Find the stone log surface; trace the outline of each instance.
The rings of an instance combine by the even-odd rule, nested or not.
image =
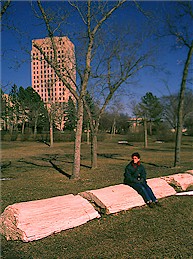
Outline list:
[[[193,196],[193,191],[189,191],[185,192],[181,192],[175,194],[178,196]]]
[[[175,189],[168,184],[164,179],[160,178],[151,178],[153,179],[148,179],[147,182],[149,186],[150,186],[154,193],[157,199],[158,199],[170,196],[177,194],[176,193]]]
[[[192,175],[193,175],[193,170],[187,170],[186,173],[188,173]]]
[[[179,173],[181,174],[176,174],[163,177],[161,178],[163,179],[169,183],[170,184],[174,184],[177,188],[179,185],[183,191],[187,189],[188,187],[193,185],[193,175],[188,173]],[[192,171],[191,169],[190,171]]]
[[[99,207],[103,209],[105,209],[105,213],[108,214],[115,213],[123,210],[127,210],[131,208],[144,205],[145,203],[143,199],[135,190],[128,186],[123,184],[118,184],[120,185],[111,186],[95,190],[92,190],[80,193],[80,195],[89,200],[93,202]]]
[[[55,233],[81,225],[92,219],[101,217],[99,214],[89,202],[90,201],[94,202],[99,207],[105,210],[107,214],[115,213],[121,211],[131,209],[131,208],[144,205],[145,203],[141,196],[129,186],[120,183],[119,185],[111,186],[100,189],[83,192],[78,195],[69,194],[69,195],[55,197],[47,199],[25,202],[18,203],[8,206],[1,215],[0,220],[0,233],[4,235],[7,240],[20,240],[27,242],[43,238]],[[177,174],[158,178],[148,179],[147,181],[158,199],[177,194],[174,188],[169,185],[174,182],[179,185],[184,191],[191,185],[193,185],[193,175],[191,174],[193,170],[190,170],[183,174]]]
[[[144,205],[145,203],[142,197],[134,190],[130,187],[126,185],[122,184],[119,185],[111,186],[96,190],[92,190],[81,193],[80,194],[80,195],[89,200],[94,202],[95,203],[101,208],[105,209],[107,215],[108,214],[115,213],[121,211]],[[164,180],[160,178],[155,178],[147,180],[148,184],[152,189],[154,193],[158,199],[176,194],[176,191]]]
[[[78,226],[85,223],[90,220],[101,217],[98,213],[88,201],[79,195],[74,196],[72,193],[68,195],[56,197],[47,199],[18,203],[8,206],[1,215],[0,222],[0,232],[5,236],[7,240],[21,240],[27,242],[40,239],[48,236],[55,233]]]

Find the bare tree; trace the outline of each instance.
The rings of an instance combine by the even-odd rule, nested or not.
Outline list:
[[[184,100],[186,85],[187,83],[189,70],[192,58],[193,50],[192,25],[193,27],[193,8],[191,2],[178,2],[176,8],[177,6],[176,12],[174,17],[168,16],[167,23],[168,28],[167,28],[169,36],[175,37],[178,46],[182,49],[186,49],[187,52],[184,64],[183,72],[181,82],[178,107],[177,118],[176,138],[175,147],[175,154],[174,165],[175,167],[180,165],[180,160],[181,144],[182,138],[183,120]]]
[[[91,133],[91,162],[92,168],[97,168],[97,136],[101,117],[105,110],[116,94],[129,95],[130,91],[128,87],[134,85],[134,79],[140,70],[150,65],[150,58],[154,48],[144,48],[145,43],[152,33],[151,28],[147,30],[144,25],[144,30],[136,29],[133,20],[130,24],[122,25],[120,31],[120,25],[117,29],[115,24],[108,25],[108,32],[107,32],[104,31],[98,35],[97,39],[100,49],[95,56],[95,66],[91,68],[91,75],[89,83],[89,92],[99,107],[94,114],[91,111],[84,98],[84,104],[87,110],[89,118]],[[108,38],[108,33],[110,32],[110,36]]]
[[[148,50],[145,54],[138,54],[139,46],[135,47],[134,56],[131,46],[126,48],[129,48],[124,51],[124,58],[120,55],[123,54],[120,50],[116,51],[112,47],[113,51],[106,61],[106,68],[107,74],[101,75],[101,81],[96,84],[101,86],[100,89],[101,94],[97,96],[100,100],[104,100],[101,103],[100,108],[97,115],[95,113],[93,117],[93,114],[89,110],[89,108],[85,102],[85,105],[90,118],[91,138],[91,158],[92,168],[97,168],[97,137],[99,126],[100,119],[110,101],[111,101],[113,97],[118,90],[124,83],[129,84],[128,80],[136,74],[142,69],[148,65],[147,61],[149,56]],[[96,90],[99,92],[99,89]],[[117,45],[117,41],[116,42]]]
[[[177,115],[179,99],[179,93],[170,93],[169,95],[165,95],[160,98],[161,103],[163,107],[163,117],[166,122],[170,125],[171,129],[176,130],[177,126]],[[193,113],[193,92],[190,88],[186,88],[185,92],[184,101],[183,117],[183,121],[185,122],[187,118],[191,116]]]
[[[52,43],[52,47],[54,51],[54,59],[50,60],[46,55],[42,48],[36,44],[34,45],[40,52],[48,63],[54,70],[56,74],[71,92],[77,100],[77,119],[76,132],[74,152],[74,165],[73,169],[72,178],[76,178],[76,179],[80,177],[80,158],[81,138],[82,134],[83,114],[83,101],[86,93],[88,82],[90,77],[93,49],[94,43],[97,33],[102,27],[105,21],[113,14],[115,10],[119,8],[127,0],[122,0],[114,3],[108,4],[108,2],[102,2],[104,3],[97,2],[91,3],[93,2],[89,0],[86,2],[71,2],[71,5],[78,11],[86,29],[85,35],[86,41],[84,48],[85,50],[83,58],[82,69],[78,68],[78,64],[74,64],[74,68],[78,73],[80,77],[80,85],[79,89],[77,83],[71,78],[69,70],[65,72],[71,82],[76,86],[77,91],[74,89],[66,78],[61,72],[57,65],[57,57],[56,46],[54,42],[54,34],[58,27],[54,28],[51,27],[53,16],[51,20],[50,17],[43,7],[40,0],[37,2],[40,11],[46,26],[50,39]],[[80,11],[83,7],[84,12]]]
[[[7,1],[2,1],[1,11],[0,20],[1,20],[3,15],[6,11],[7,9],[10,5],[11,1],[9,0]]]
[[[183,74],[181,84],[179,100],[178,108],[177,125],[176,135],[175,152],[175,157],[174,166],[178,166],[180,164],[180,160],[181,142],[182,137],[183,121],[183,116],[184,102],[184,98],[186,86],[186,83],[188,75],[188,71],[192,56],[193,52],[193,41],[192,43],[189,47],[189,49],[184,67],[183,72]]]

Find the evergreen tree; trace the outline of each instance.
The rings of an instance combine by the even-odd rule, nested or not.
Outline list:
[[[28,113],[29,123],[32,128],[33,128],[34,132],[34,137],[36,136],[38,128],[44,128],[44,127],[48,128],[48,123],[49,125],[48,119],[48,115],[47,110],[44,106],[44,104],[39,95],[33,88],[29,86],[25,90],[25,102]]]
[[[73,131],[74,130],[76,126],[77,114],[75,104],[72,98],[70,96],[67,104],[66,113],[66,115],[64,129],[67,130]]]
[[[92,117],[95,120],[97,118],[98,106],[94,103],[93,99],[87,90],[85,97],[85,100],[86,102],[89,107]],[[83,125],[83,129],[88,129],[88,124],[90,124],[89,117],[86,111],[85,106],[84,108]]]
[[[144,147],[147,148],[148,144],[147,129],[149,123],[149,131],[151,136],[152,134],[152,125],[155,124],[153,125],[159,124],[160,120],[161,122],[162,111],[162,107],[160,103],[159,99],[150,92],[147,92],[146,95],[141,98],[141,102],[134,107],[134,113],[137,117],[141,117],[143,119],[144,131]]]
[[[13,130],[18,131],[18,127],[20,116],[20,106],[18,98],[18,88],[16,84],[14,84],[10,92],[8,100],[8,104],[9,108],[8,107],[9,113],[9,128],[11,135],[12,135]]]
[[[137,109],[137,115],[142,117],[144,119],[149,123],[149,127],[150,135],[152,135],[152,126],[154,125],[158,125],[160,121],[161,121],[163,108],[158,98],[151,93],[152,92],[147,92],[146,95],[141,98],[141,102],[138,104]]]
[[[1,121],[2,119],[1,125],[1,129],[6,130],[7,130],[7,126],[8,112],[8,107],[6,97],[4,93],[0,87],[0,96],[1,100],[0,98],[1,110]]]

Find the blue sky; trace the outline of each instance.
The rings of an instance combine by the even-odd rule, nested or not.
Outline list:
[[[4,91],[8,92],[13,84],[24,87],[25,88],[31,85],[30,57],[31,43],[32,39],[41,38],[46,37],[46,32],[44,26],[35,18],[31,8],[30,2],[26,1],[13,1],[12,5],[8,10],[6,14],[3,18],[3,23],[5,24],[14,25],[17,29],[17,31],[11,28],[9,29],[3,26],[1,33],[1,51],[2,55],[1,60],[1,84]],[[169,72],[168,75],[155,71],[146,70],[138,75],[138,83],[131,89],[138,99],[142,96],[144,96],[146,92],[150,92],[159,97],[164,94],[169,94],[164,80],[169,87],[171,92],[175,93],[179,91],[180,87],[183,65],[184,64],[180,61],[186,58],[187,52],[181,49],[175,50],[171,46],[175,44],[175,40],[171,38],[164,38],[159,43],[161,46],[155,57],[156,63],[161,65]],[[157,10],[160,14],[161,10],[161,3],[158,1],[149,1],[147,2],[140,2],[143,6],[145,10]],[[114,20],[121,22],[127,21],[128,10],[125,6],[115,13]],[[69,36],[68,31],[76,30],[79,25],[80,20],[74,13],[72,16],[70,25],[66,27],[66,32],[63,33]],[[133,20],[136,20],[140,27],[143,23],[143,19],[141,14],[134,8],[132,8],[129,14]],[[50,2],[50,6],[56,5],[58,1]],[[67,11],[71,8],[66,4]],[[163,2],[167,7],[168,2]],[[71,34],[69,38],[73,41],[72,37]],[[33,5],[36,2],[32,1]],[[75,46],[76,48],[76,42],[74,42]]]

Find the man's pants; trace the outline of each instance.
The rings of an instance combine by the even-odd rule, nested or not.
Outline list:
[[[146,203],[149,201],[151,201],[155,202],[157,200],[152,190],[147,184],[148,183],[130,183],[129,186],[130,186],[138,192],[143,198]]]

